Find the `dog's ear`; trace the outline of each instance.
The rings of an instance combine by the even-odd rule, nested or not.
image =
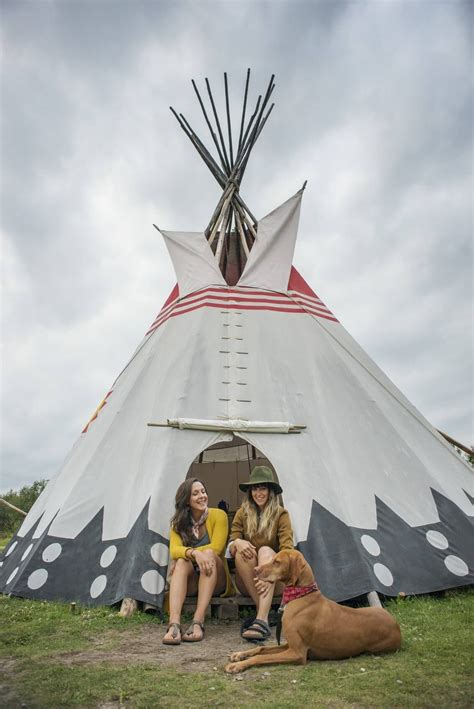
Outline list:
[[[290,574],[289,585],[296,585],[298,580],[300,576],[305,562],[303,556],[298,551],[294,550],[295,551],[290,552]]]

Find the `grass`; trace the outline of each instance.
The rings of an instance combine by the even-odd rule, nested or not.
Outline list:
[[[13,535],[9,533],[0,532],[0,553],[6,547]]]
[[[270,666],[249,671],[239,680],[223,673],[220,659],[218,671],[208,672],[180,671],[145,662],[117,666],[106,660],[92,664],[67,665],[58,658],[99,645],[105,656],[125,639],[132,638],[145,626],[153,633],[159,620],[140,613],[124,621],[111,608],[81,609],[72,615],[67,605],[0,597],[0,690],[3,707],[56,707],[96,707],[104,703],[133,707],[201,707],[205,706],[258,707],[330,707],[347,709],[351,707],[471,707],[474,702],[474,690],[471,673],[473,649],[471,620],[474,609],[474,592],[466,590],[435,597],[410,598],[391,601],[386,605],[402,625],[403,651],[387,656],[363,656],[342,662],[309,663],[306,667]]]

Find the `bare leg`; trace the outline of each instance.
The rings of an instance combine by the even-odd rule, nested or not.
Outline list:
[[[254,582],[255,568],[257,565],[257,558],[256,554],[252,559],[246,559],[238,552],[235,557],[236,571],[236,583],[239,590],[243,595],[250,596],[258,608],[259,595],[256,590]]]
[[[255,566],[267,563],[273,559],[275,552],[269,547],[265,546],[258,549],[258,558],[248,562],[244,565],[238,563],[239,558],[245,562],[242,558],[240,554],[236,554],[236,566],[239,575],[236,579],[239,583],[239,577],[244,581],[249,593],[256,605],[257,612],[256,619],[264,623],[268,624],[268,616],[272,603],[275,588],[274,583],[270,585],[268,593],[265,597],[261,596],[256,590],[254,581],[255,573]],[[249,639],[258,639],[262,637],[262,632],[257,629],[250,627],[243,633],[243,637]]]
[[[197,585],[197,578],[192,563],[184,559],[177,559],[170,581],[169,600],[170,607],[169,618],[169,623],[180,623],[182,607],[187,593],[192,593],[196,591]],[[171,628],[164,637],[164,639],[172,639],[173,632]]]
[[[275,584],[271,584],[268,592],[265,597],[259,595],[259,602],[257,608],[257,619],[268,623],[268,616],[272,603],[275,588]],[[258,551],[258,566],[267,563],[273,559],[276,553],[269,547],[261,547]]]
[[[214,561],[214,565],[212,574],[208,576],[202,573],[199,575],[198,588],[198,595],[196,609],[193,619],[203,624],[206,610],[215,591],[222,592],[225,588],[226,579],[224,566],[222,560],[210,549],[205,551]],[[186,636],[199,640],[203,635],[203,631],[197,624],[190,628],[191,632],[186,631]]]

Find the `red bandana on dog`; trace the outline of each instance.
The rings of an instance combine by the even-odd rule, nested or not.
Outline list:
[[[276,632],[276,637],[279,646],[280,644],[281,633],[282,627],[282,615],[287,603],[300,598],[313,592],[319,590],[316,582],[306,586],[299,587],[295,586],[286,586],[283,591],[281,602],[278,612],[279,614]]]
[[[283,606],[290,602],[306,595],[312,592],[319,590],[316,582],[315,582],[307,586],[298,587],[296,586],[286,586],[283,591],[281,603],[282,607]]]

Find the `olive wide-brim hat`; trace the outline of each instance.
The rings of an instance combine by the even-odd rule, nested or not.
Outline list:
[[[239,489],[245,492],[254,485],[259,484],[265,484],[272,488],[276,494],[282,494],[282,489],[278,483],[274,479],[273,471],[268,466],[255,466],[251,472],[249,481],[239,484]]]

